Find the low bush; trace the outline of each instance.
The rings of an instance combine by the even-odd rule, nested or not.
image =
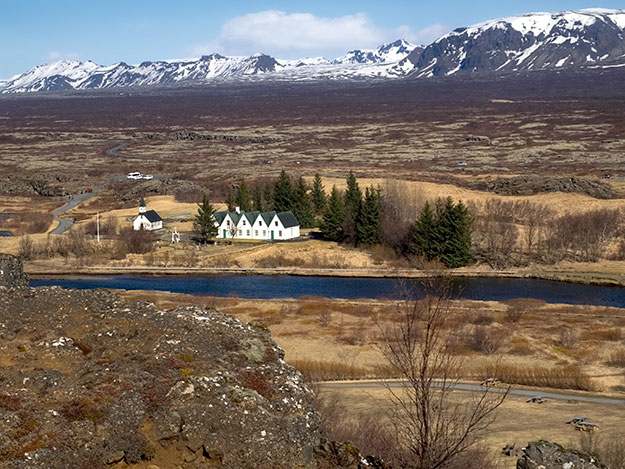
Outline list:
[[[360,379],[373,377],[372,370],[365,368],[339,362],[335,362],[315,360],[294,360],[289,362],[303,374],[307,381],[324,381],[348,379]]]
[[[625,368],[625,348],[619,348],[611,353],[609,357],[607,362],[610,366],[621,367]]]
[[[623,334],[621,329],[617,327],[610,328],[600,328],[588,330],[583,332],[580,337],[583,340],[608,341],[619,341],[623,338]]]
[[[483,367],[477,371],[477,377],[481,380],[494,377],[508,384],[518,384],[530,386],[545,387],[560,389],[570,389],[588,391],[598,390],[591,377],[578,367],[574,366],[555,366],[551,367],[533,366],[522,367],[517,365],[511,365],[499,363]]]
[[[467,345],[473,350],[480,353],[489,354],[494,354],[500,349],[504,342],[504,336],[502,331],[484,326],[476,326],[473,331],[467,338],[468,342]]]

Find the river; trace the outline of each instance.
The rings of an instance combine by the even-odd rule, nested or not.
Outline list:
[[[172,277],[121,275],[107,276],[86,276],[31,280],[31,286],[46,286],[57,285],[66,288],[87,289],[104,288],[134,290],[152,290],[201,295],[224,297],[230,296],[251,299],[293,298],[305,296],[320,296],[330,298],[357,299],[396,299],[401,297],[400,283],[397,279],[381,278],[324,277],[277,275],[228,275]],[[473,300],[492,301],[503,301],[518,298],[533,298],[553,303],[601,305],[625,308],[625,287],[597,286],[545,280],[509,278],[455,278],[453,282],[456,297]]]

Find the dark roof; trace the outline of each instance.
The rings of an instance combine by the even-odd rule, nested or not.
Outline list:
[[[256,220],[261,214],[259,211],[251,211],[249,212],[242,212],[242,214],[244,214],[250,223],[250,225],[253,225],[254,224]]]
[[[284,227],[287,228],[297,226],[299,225],[299,223],[294,215],[291,211],[286,211],[288,212],[281,212],[277,214],[278,217]]]
[[[225,218],[228,212],[226,211],[221,211],[219,212],[215,212],[213,215],[213,216],[218,224],[218,225],[222,225],[221,224]]]
[[[159,221],[162,221],[162,219],[154,210],[150,210],[145,213],[144,216],[152,223]]]
[[[269,226],[271,222],[276,214],[276,212],[274,211],[270,211],[268,212],[263,212],[261,215],[267,226]]]
[[[236,213],[238,212],[221,211],[214,213],[214,217],[219,226],[222,224],[226,216],[229,215],[234,224],[237,225],[242,216],[244,215],[251,225],[254,225],[258,217],[262,217],[266,225],[269,226],[274,217],[277,215],[282,224],[286,228],[300,225],[299,223],[294,215],[291,211],[276,213],[275,211],[263,212],[256,211]]]

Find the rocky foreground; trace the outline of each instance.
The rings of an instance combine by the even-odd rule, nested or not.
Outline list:
[[[325,467],[323,451],[334,448],[320,438],[317,415],[311,405],[312,393],[302,381],[301,374],[283,361],[283,351],[278,348],[263,325],[248,325],[215,310],[187,307],[162,312],[151,303],[125,303],[109,291],[70,291],[54,287],[29,289],[17,259],[2,255],[0,271],[0,468],[122,467],[181,468],[193,467],[264,468],[302,468]]]

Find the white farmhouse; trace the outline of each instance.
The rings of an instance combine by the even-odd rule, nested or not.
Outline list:
[[[276,211],[264,212],[255,211],[249,212],[240,211],[238,207],[234,212],[227,211],[217,212],[214,214],[215,224],[218,228],[217,239],[229,239],[276,240],[286,240],[296,238],[300,236],[300,228],[299,223],[291,211],[277,213]]]
[[[142,229],[149,231],[157,230],[162,228],[162,218],[153,210],[147,211],[145,202],[142,197],[139,207],[139,214],[133,222],[133,227],[136,232]]]

